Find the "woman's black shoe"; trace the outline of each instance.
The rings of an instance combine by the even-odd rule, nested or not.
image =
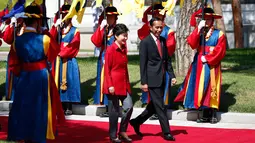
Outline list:
[[[119,133],[119,139],[124,142],[127,143],[131,143],[132,141],[132,139],[127,136],[126,133]]]
[[[122,141],[118,138],[114,138],[116,139],[111,139],[111,143],[121,143]]]

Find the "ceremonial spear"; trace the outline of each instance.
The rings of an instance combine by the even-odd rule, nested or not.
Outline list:
[[[55,74],[55,82],[58,90],[59,86],[59,82],[58,84],[59,79],[59,75],[57,74],[59,74],[59,70],[60,58],[58,55],[56,59]],[[58,29],[57,32],[58,33],[57,37],[57,41],[59,45],[60,45],[62,37],[61,29],[60,25],[56,28]],[[62,0],[58,0],[58,9],[57,18],[58,16],[57,20],[58,19],[61,17],[60,10],[60,6],[61,8],[60,1]]]
[[[202,39],[201,43],[202,49],[202,54],[205,55],[205,35],[204,37],[205,33],[205,29],[204,26],[201,30],[200,35],[201,38],[202,36],[201,41]],[[202,11],[202,20],[206,19],[204,18],[205,12],[204,10],[206,5],[207,5],[207,0],[202,0],[202,7],[201,5]],[[198,120],[200,117],[199,116],[199,112],[198,112],[197,116]],[[201,111],[201,109],[197,110],[200,111]],[[203,67],[204,69],[204,65],[203,63]]]
[[[106,50],[107,46],[107,32],[105,27],[104,30],[104,34],[105,32],[104,41],[104,50]],[[103,0],[102,4],[103,6],[104,12],[103,15],[104,13],[104,18],[106,21],[106,0]]]
[[[152,19],[154,16],[154,0],[151,0],[152,4]]]
[[[201,44],[203,52],[203,55],[205,55],[205,28],[202,28],[202,29],[200,34],[202,38],[201,41],[202,39]],[[205,14],[205,10],[204,12],[205,7],[207,4],[207,0],[203,1],[205,0],[202,0],[202,20],[206,19],[204,18]]]
[[[43,0],[42,7],[43,14],[44,18],[43,22],[43,26],[46,26],[49,31],[49,26],[47,20],[46,16],[47,17],[46,7],[45,2],[46,4],[46,0]]]
[[[61,28],[59,24],[58,29],[58,42],[60,45],[61,41],[62,35],[61,37],[62,33],[61,35],[61,29],[60,31]],[[57,15],[58,13],[58,18],[60,18],[61,17],[60,10],[60,6],[61,8],[60,1],[62,0],[58,0],[58,11]],[[61,19],[62,19],[63,18],[61,18]]]

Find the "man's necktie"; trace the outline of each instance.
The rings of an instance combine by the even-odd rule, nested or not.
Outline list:
[[[162,59],[162,53],[161,44],[159,39],[156,40],[158,50],[161,57]]]

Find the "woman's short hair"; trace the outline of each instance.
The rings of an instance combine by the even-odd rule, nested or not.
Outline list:
[[[129,30],[125,24],[119,23],[118,25],[117,23],[113,30],[113,35],[115,36],[119,36],[120,34],[127,33]]]

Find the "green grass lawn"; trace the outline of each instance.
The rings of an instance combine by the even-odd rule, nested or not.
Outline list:
[[[228,50],[227,54],[222,63],[223,74],[222,93],[221,99],[220,110],[225,112],[229,111],[234,112],[248,112],[255,113],[255,87],[254,89],[255,81],[255,49],[235,49],[233,50]],[[82,104],[92,104],[93,102],[92,96],[95,90],[96,80],[96,68],[97,58],[82,58],[78,59],[81,75],[81,82]],[[129,56],[129,69],[130,79],[132,90],[132,95],[134,104],[137,108],[142,106],[140,100],[141,93],[140,86],[139,63],[139,56]],[[0,62],[0,94],[4,96],[5,88],[5,62]],[[177,94],[178,88],[183,81],[184,77],[177,76],[178,84],[172,87],[171,96],[172,102]],[[172,106],[173,109],[182,109],[182,103],[173,103]]]

